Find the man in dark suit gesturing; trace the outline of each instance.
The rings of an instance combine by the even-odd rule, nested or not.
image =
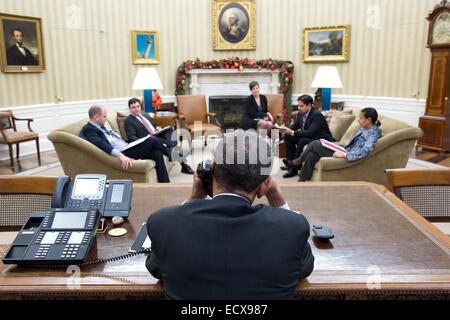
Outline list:
[[[299,112],[295,121],[290,127],[283,130],[286,150],[286,157],[283,161],[287,167],[283,169],[288,169],[288,172],[283,175],[284,178],[289,178],[297,175],[298,168],[293,165],[292,161],[300,156],[304,147],[312,141],[323,138],[329,141],[334,141],[325,118],[319,110],[312,108],[313,100],[311,96],[307,95],[303,95],[298,98],[298,108]]]
[[[30,50],[23,46],[23,34],[22,30],[16,28],[12,31],[12,35],[14,39],[15,44],[8,48],[7,53],[7,65],[38,65],[37,61],[33,55]]]
[[[171,161],[172,159],[172,151],[177,145],[176,139],[172,140],[173,128],[171,128],[160,134],[161,128],[156,126],[153,121],[147,113],[141,111],[141,104],[138,98],[133,98],[128,101],[128,106],[131,114],[125,119],[125,130],[127,134],[129,143],[149,135],[151,135],[150,139],[154,139],[165,151],[164,154],[168,156]],[[193,174],[193,169],[181,159],[182,173]],[[182,158],[182,150],[181,148],[177,151]]]
[[[151,242],[152,254],[147,258],[146,265],[151,274],[163,281],[166,297],[173,299],[293,299],[299,279],[310,276],[314,266],[314,258],[308,240],[310,233],[310,227],[306,218],[301,214],[291,211],[280,189],[270,175],[273,158],[271,149],[265,140],[253,132],[239,131],[225,135],[215,150],[210,179],[201,178],[195,173],[191,196],[183,204],[161,209],[149,216],[147,229]],[[269,205],[252,205],[253,200],[266,196]],[[205,199],[205,185],[212,187],[212,199]]]
[[[127,171],[132,165],[132,159],[150,159],[155,161],[155,166],[158,182],[169,182],[169,178],[164,161],[162,148],[153,140],[147,139],[132,147],[128,147],[128,143],[122,139],[119,135],[112,131],[105,128],[107,116],[106,108],[99,106],[92,106],[89,110],[89,121],[81,130],[79,136],[90,142],[108,154],[118,158],[121,162],[122,168]]]

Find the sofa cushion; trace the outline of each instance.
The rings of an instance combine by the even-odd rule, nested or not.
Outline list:
[[[124,140],[128,141],[128,138],[125,129],[125,120],[127,117],[127,115],[125,113],[121,112],[117,112],[117,122],[119,131],[121,136]]]
[[[384,136],[388,134],[403,128],[408,128],[410,127],[407,123],[389,118],[379,116],[379,120],[381,124],[380,128],[382,136]]]
[[[344,146],[346,146],[353,138],[356,134],[360,128],[360,127],[358,119],[357,117],[351,124],[345,132],[342,137],[340,141],[339,139],[339,145]]]
[[[351,114],[341,114],[335,113],[331,118],[329,124],[329,128],[333,136],[336,141],[340,141],[346,131],[352,123],[355,117]]]

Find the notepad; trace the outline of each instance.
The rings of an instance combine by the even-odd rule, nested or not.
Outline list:
[[[320,139],[321,144],[326,148],[327,148],[333,151],[338,151],[344,153],[345,155],[347,154],[347,150],[344,148],[325,139]]]
[[[148,135],[140,139],[134,141],[128,144],[123,150],[126,150],[131,148],[141,143],[150,137],[150,135]]]

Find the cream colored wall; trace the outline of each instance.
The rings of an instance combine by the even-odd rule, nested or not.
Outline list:
[[[280,59],[292,60],[295,65],[294,93],[315,91],[309,87],[318,64],[302,64],[302,33],[304,27],[338,24],[351,24],[350,62],[337,64],[344,84],[344,89],[334,90],[336,94],[412,98],[426,98],[430,55],[425,46],[428,26],[425,16],[439,0],[257,0],[257,48],[253,51],[213,51],[211,35],[211,0],[1,0],[0,12],[42,17],[46,68],[44,73],[25,74],[0,73],[0,107],[16,106],[56,102],[58,97],[71,101],[126,97],[141,94],[130,89],[137,67],[131,63],[131,29],[160,30],[161,63],[157,67],[164,86],[163,95],[174,95],[176,69],[182,61],[198,57],[203,60],[226,58],[232,56],[247,57],[261,59],[270,57]],[[73,3],[81,8],[81,28],[77,30],[68,29],[66,25],[66,8]],[[371,12],[378,7],[381,13],[379,25]]]

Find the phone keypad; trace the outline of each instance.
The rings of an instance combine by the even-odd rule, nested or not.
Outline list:
[[[40,245],[36,253],[35,254],[34,258],[37,259],[45,259],[47,255],[50,248],[50,245]]]
[[[80,245],[78,244],[67,244],[63,250],[63,254],[62,252],[61,257],[63,259],[75,259],[80,247]]]

